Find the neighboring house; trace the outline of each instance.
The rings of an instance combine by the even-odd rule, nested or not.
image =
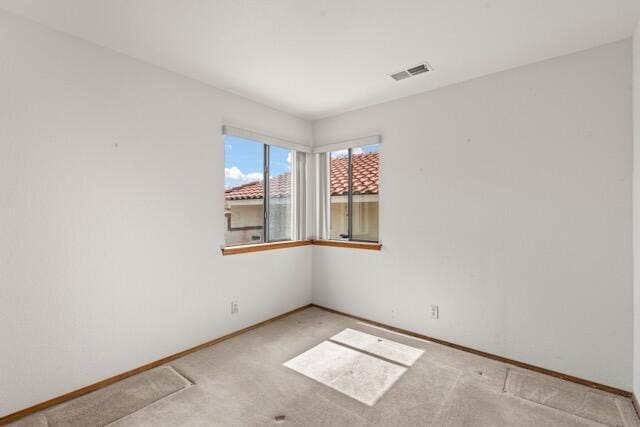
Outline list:
[[[226,224],[225,241],[228,246],[262,241],[263,229],[263,181],[255,181],[225,190],[225,214]],[[352,155],[353,168],[353,239],[378,241],[378,191],[379,161],[378,152]],[[348,216],[347,200],[348,186],[348,158],[344,156],[332,159],[330,167],[331,189],[331,227],[330,238],[338,239],[347,232]],[[288,172],[274,177],[269,180],[271,220],[270,226],[272,239],[279,240],[291,239],[291,174]]]
[[[262,181],[256,181],[234,187],[225,190],[225,218],[226,222],[225,243],[228,246],[262,241],[264,212],[263,203],[263,196],[264,190]],[[287,240],[291,238],[291,176],[290,171],[269,179],[270,196],[269,203],[271,214],[270,228],[272,240]]]

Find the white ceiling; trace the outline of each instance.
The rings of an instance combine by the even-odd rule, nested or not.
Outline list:
[[[0,7],[51,27],[304,118],[315,119],[414,94],[502,70],[588,48],[629,37],[640,16],[640,0],[0,0]],[[396,83],[386,75],[427,60],[435,71]]]

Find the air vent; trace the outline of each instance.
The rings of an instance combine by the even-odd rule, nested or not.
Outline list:
[[[406,70],[391,74],[390,77],[397,81],[403,80],[407,78],[415,76],[433,70],[427,63],[423,63],[412,67]]]
[[[423,73],[429,71],[425,63],[420,65],[415,67],[413,67],[407,70],[412,76]]]
[[[403,71],[396,73],[391,75],[391,76],[394,80],[399,81],[413,76],[407,71]]]

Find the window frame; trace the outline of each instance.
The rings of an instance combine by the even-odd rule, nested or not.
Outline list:
[[[380,202],[380,192],[378,189],[378,194],[377,229],[378,239],[374,241],[373,240],[357,239],[353,237],[353,162],[352,164],[353,149],[366,147],[374,145],[378,148],[378,156],[380,156],[380,144],[378,141],[377,143],[353,146],[347,148],[348,181],[347,198],[347,238],[329,239],[330,241],[341,242],[352,242],[370,244],[380,244],[380,239],[379,226],[380,222],[379,218],[380,212],[379,208]],[[331,152],[329,152],[329,173],[328,188],[329,197],[330,199],[331,179]],[[378,181],[380,174],[380,160],[378,160]],[[331,216],[329,216],[329,221],[331,221]],[[329,223],[329,227],[331,227],[331,223]]]
[[[294,177],[295,159],[298,150],[289,147],[270,144],[260,140],[242,136],[241,138],[255,143],[262,144],[263,148],[263,200],[262,229],[262,241],[258,243],[249,242],[236,245],[227,246],[226,238],[223,248],[229,249],[232,248],[239,248],[245,246],[268,245],[276,243],[296,242],[295,235],[296,220],[295,209],[296,205],[294,199],[295,198],[293,181]],[[276,239],[272,240],[269,233],[270,205],[269,189],[270,183],[270,151],[272,146],[288,150],[292,152],[292,158],[290,174],[290,186],[291,190],[290,195],[291,200],[290,203],[290,217],[291,224],[290,237],[286,239]],[[228,134],[223,134],[224,138]],[[225,160],[224,158],[226,168],[226,157]]]
[[[297,200],[295,200],[294,181],[295,177],[296,159],[298,150],[273,144],[263,143],[265,151],[263,155],[264,161],[263,191],[264,205],[263,203],[264,214],[263,218],[264,224],[263,229],[265,237],[263,243],[279,243],[297,241],[296,236],[296,229],[297,225],[296,220]],[[274,147],[291,152],[291,163],[289,172],[290,176],[290,196],[289,207],[290,213],[289,222],[290,229],[289,238],[279,239],[270,239],[270,227],[269,222],[271,218],[271,214],[270,207],[271,203],[270,190],[270,184],[271,148]]]
[[[269,169],[270,163],[269,159],[270,157],[270,147],[267,143],[263,143],[263,243],[270,243],[269,234],[269,190],[270,184],[269,179],[270,173]]]

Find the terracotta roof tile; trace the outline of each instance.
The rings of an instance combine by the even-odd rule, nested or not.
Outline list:
[[[225,190],[225,200],[231,200],[256,199],[263,199],[263,185],[262,181],[255,181],[249,183],[234,187]],[[282,174],[271,178],[270,177],[269,183],[271,198],[282,198],[290,196],[291,186],[291,180],[289,171]]]
[[[378,194],[379,165],[379,157],[378,153],[365,153],[352,156],[353,170],[353,194]],[[331,171],[330,175],[331,181],[331,196],[348,194],[348,156],[342,156],[331,160]]]
[[[352,156],[353,166],[353,184],[354,194],[378,194],[379,164],[379,153],[365,153]],[[331,196],[346,195],[348,191],[348,156],[333,158],[330,165],[331,183]],[[261,181],[255,181],[225,190],[225,200],[263,199],[263,185]],[[290,173],[286,172],[270,179],[271,197],[289,197],[291,185]]]

